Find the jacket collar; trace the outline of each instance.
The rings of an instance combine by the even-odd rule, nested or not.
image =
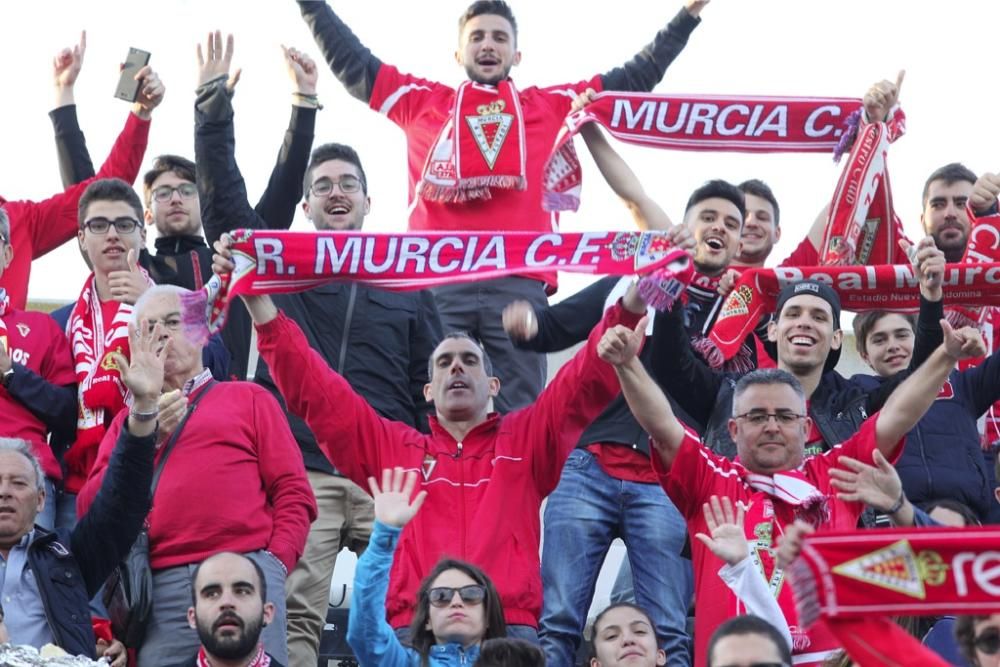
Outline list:
[[[175,255],[199,248],[206,248],[207,244],[202,236],[192,235],[177,235],[173,236],[159,237],[154,241],[154,245],[158,254]]]
[[[471,429],[463,442],[463,449],[470,444],[475,444],[482,441],[481,436],[492,433],[498,429],[502,416],[497,412],[490,412],[485,420]],[[435,415],[428,415],[428,422],[434,439],[440,442],[443,437],[449,445],[447,453],[453,453],[451,443],[458,443],[450,432],[445,429]]]

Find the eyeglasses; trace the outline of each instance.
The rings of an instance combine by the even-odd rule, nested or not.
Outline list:
[[[358,192],[362,187],[362,183],[360,179],[352,175],[345,175],[337,181],[324,178],[313,183],[310,189],[313,195],[320,197],[325,197],[330,195],[333,191],[334,186],[339,186],[342,193],[347,194]]]
[[[1000,649],[1000,629],[994,628],[987,629],[974,639],[974,644],[977,650],[986,655],[996,655]]]
[[[125,235],[133,232],[140,227],[139,221],[133,218],[126,217],[118,218],[111,220],[101,217],[97,217],[84,222],[84,227],[92,233],[96,235],[105,235],[113,224],[116,230],[119,235]]]
[[[740,415],[734,415],[734,419],[744,420],[752,426],[757,427],[763,427],[772,417],[779,426],[791,426],[800,420],[805,418],[806,415],[795,413],[789,410],[780,410],[772,413],[762,410],[752,410]]]
[[[172,199],[174,192],[178,192],[182,199],[191,199],[197,196],[198,192],[196,184],[186,182],[176,186],[163,185],[153,190],[152,197],[156,202],[166,202]]]
[[[162,319],[151,319],[147,321],[147,331],[152,333],[157,323],[161,323],[164,329],[174,332],[179,331],[183,323],[183,322],[179,316],[172,316]]]
[[[473,605],[482,603],[486,595],[486,590],[484,586],[480,585],[469,585],[458,588],[446,587],[441,587],[431,588],[428,592],[429,601],[431,605],[440,608],[448,606],[452,601],[456,592],[460,595],[462,602],[468,605]]]

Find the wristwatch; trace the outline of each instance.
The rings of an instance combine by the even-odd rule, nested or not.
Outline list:
[[[0,383],[5,389],[9,387],[9,385],[12,380],[15,370],[14,366],[12,364],[11,368],[4,372],[1,380],[0,378]]]

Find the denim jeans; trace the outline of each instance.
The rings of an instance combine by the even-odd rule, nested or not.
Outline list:
[[[559,485],[548,498],[543,518],[544,536],[541,564],[544,596],[539,635],[549,666],[568,667],[574,664],[577,650],[581,641],[599,572],[612,541],[617,538],[624,540],[634,573],[637,604],[648,611],[671,667],[688,667],[691,662],[690,640],[685,631],[687,609],[693,592],[693,577],[691,561],[680,556],[686,540],[686,523],[660,486],[619,480],[608,475],[589,451],[577,449],[572,452],[563,469]]]

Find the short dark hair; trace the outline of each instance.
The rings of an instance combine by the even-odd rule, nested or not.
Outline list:
[[[333,160],[340,160],[354,165],[358,171],[363,193],[367,196],[367,179],[358,153],[350,146],[337,143],[328,143],[318,146],[313,150],[305,172],[303,183],[303,197],[307,194],[312,185],[313,171],[321,164]]]
[[[787,371],[777,368],[756,369],[740,377],[735,386],[733,397],[733,410],[736,410],[736,403],[743,393],[753,386],[784,384],[792,388],[799,397],[805,402],[806,398],[802,385],[796,377]]]
[[[196,584],[202,565],[209,560],[221,555],[233,555],[244,559],[250,563],[256,573],[258,580],[258,589],[262,603],[267,601],[267,585],[265,575],[261,566],[253,559],[243,554],[222,551],[209,556],[197,564],[193,572],[191,580],[192,603],[197,604],[197,588]]]
[[[545,667],[546,663],[545,655],[540,648],[525,640],[505,637],[488,639],[481,644],[479,658],[476,663],[476,667]]]
[[[954,162],[943,166],[934,171],[925,182],[922,195],[922,205],[925,207],[928,201],[930,184],[935,181],[942,180],[949,186],[956,182],[965,181],[975,185],[977,178],[975,173],[960,163]]]
[[[144,195],[147,208],[152,205],[152,185],[162,174],[171,172],[183,179],[196,184],[196,167],[195,163],[181,156],[170,154],[159,155],[154,159],[152,168],[143,175]]]
[[[621,608],[625,608],[634,610],[645,616],[651,627],[656,644],[660,647],[660,639],[656,632],[656,628],[648,611],[634,603],[626,602],[618,602],[610,605],[604,609],[596,616],[592,626],[591,636],[589,648],[590,658],[596,658],[596,643],[598,632],[598,626],[605,615],[614,610]]]
[[[760,635],[770,640],[774,644],[783,663],[791,665],[792,661],[791,650],[782,634],[773,626],[762,618],[752,615],[741,615],[730,619],[721,624],[713,634],[709,642],[707,650],[708,667],[712,667],[714,649],[717,643],[725,637],[737,635]]]
[[[740,183],[737,187],[742,193],[756,196],[766,200],[770,203],[773,209],[773,219],[775,227],[779,226],[780,214],[779,205],[773,192],[767,184],[758,179],[750,179]]]
[[[853,323],[853,328],[855,335],[855,343],[858,353],[862,356],[867,355],[867,337],[871,332],[880,320],[887,316],[895,314],[901,316],[909,325],[911,329],[915,331],[916,327],[916,316],[911,313],[901,313],[893,311],[883,310],[873,310],[856,314]]]
[[[517,23],[512,10],[508,3],[503,0],[475,0],[459,18],[458,25],[460,35],[467,24],[472,18],[483,15],[497,15],[507,20],[512,26],[514,43],[516,44],[518,28]]]
[[[432,646],[437,643],[432,631],[428,629],[430,600],[429,593],[434,581],[444,572],[453,569],[464,573],[486,589],[486,596],[483,601],[485,629],[483,640],[506,637],[506,624],[499,595],[493,583],[483,570],[468,562],[455,559],[443,558],[422,581],[417,593],[412,621],[410,627],[411,639],[410,644],[419,654],[424,664]]]
[[[940,498],[923,503],[923,509],[928,514],[936,508],[942,508],[959,514],[965,522],[965,526],[981,526],[982,522],[973,510],[966,504],[951,498]]]
[[[688,199],[685,209],[685,218],[690,210],[699,203],[710,198],[721,198],[732,202],[740,212],[740,223],[742,224],[746,214],[745,197],[740,189],[728,182],[720,179],[715,179],[705,183],[694,191]]]
[[[435,348],[448,339],[463,339],[471,341],[477,348],[480,352],[483,360],[483,366],[487,376],[493,376],[493,368],[491,360],[482,342],[467,332],[463,331],[453,331],[444,335]],[[430,380],[433,376],[435,358],[432,351],[432,356],[428,359],[428,380]]]
[[[107,178],[93,181],[86,188],[80,197],[78,204],[78,221],[80,229],[83,229],[86,218],[87,209],[94,201],[119,201],[127,203],[133,208],[137,220],[141,223],[143,219],[143,206],[133,187],[119,178]]]

